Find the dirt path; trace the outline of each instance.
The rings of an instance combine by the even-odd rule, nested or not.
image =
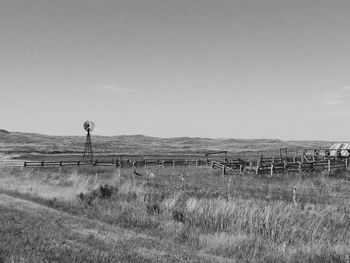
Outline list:
[[[103,243],[109,248],[117,247],[121,244],[125,247],[131,248],[132,252],[137,254],[142,258],[157,262],[220,262],[232,262],[232,260],[227,260],[223,258],[213,256],[206,254],[195,254],[186,247],[182,247],[171,242],[161,240],[128,230],[90,219],[76,216],[56,210],[34,202],[17,198],[4,194],[0,194],[0,206],[14,211],[21,211],[37,219],[39,222],[43,220],[51,224],[50,228],[55,229],[59,229],[79,236],[78,240],[84,240],[93,238]]]

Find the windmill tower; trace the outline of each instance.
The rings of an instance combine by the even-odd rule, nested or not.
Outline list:
[[[90,132],[92,132],[95,126],[95,123],[92,121],[85,121],[83,126],[87,133],[84,152],[83,158],[83,162],[86,162],[84,161],[91,163],[93,162],[93,155],[91,141]]]

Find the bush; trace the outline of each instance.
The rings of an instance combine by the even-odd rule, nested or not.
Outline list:
[[[185,222],[185,218],[184,213],[178,210],[174,210],[176,211],[172,211],[172,216],[173,220],[177,221],[175,222],[179,222],[184,223]]]
[[[100,185],[98,189],[94,190],[91,192],[84,194],[85,193],[80,193],[78,196],[79,200],[85,202],[90,205],[92,204],[92,200],[93,202],[96,198],[100,199],[104,199],[104,200],[108,199],[112,196],[113,192],[117,192],[117,188],[106,184],[104,186]]]

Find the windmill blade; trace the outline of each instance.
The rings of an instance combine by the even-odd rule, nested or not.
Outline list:
[[[89,132],[93,131],[94,127],[95,127],[95,123],[93,121],[89,120],[88,120],[84,122],[83,126],[86,131],[91,131]]]
[[[90,129],[90,131],[93,131],[95,127],[95,123],[92,121],[90,121],[89,123],[90,127],[89,125]]]

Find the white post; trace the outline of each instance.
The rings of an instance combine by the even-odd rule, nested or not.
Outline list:
[[[273,175],[274,165],[275,164],[271,163],[270,171],[270,175],[272,178]]]
[[[229,178],[228,185],[228,192],[227,190],[228,196],[228,200],[230,200],[231,194],[230,187],[231,189],[231,178]]]
[[[293,202],[295,206],[297,205],[296,198],[296,188],[297,187],[293,186]]]
[[[182,189],[184,189],[184,175],[182,172],[181,177],[181,181]]]

